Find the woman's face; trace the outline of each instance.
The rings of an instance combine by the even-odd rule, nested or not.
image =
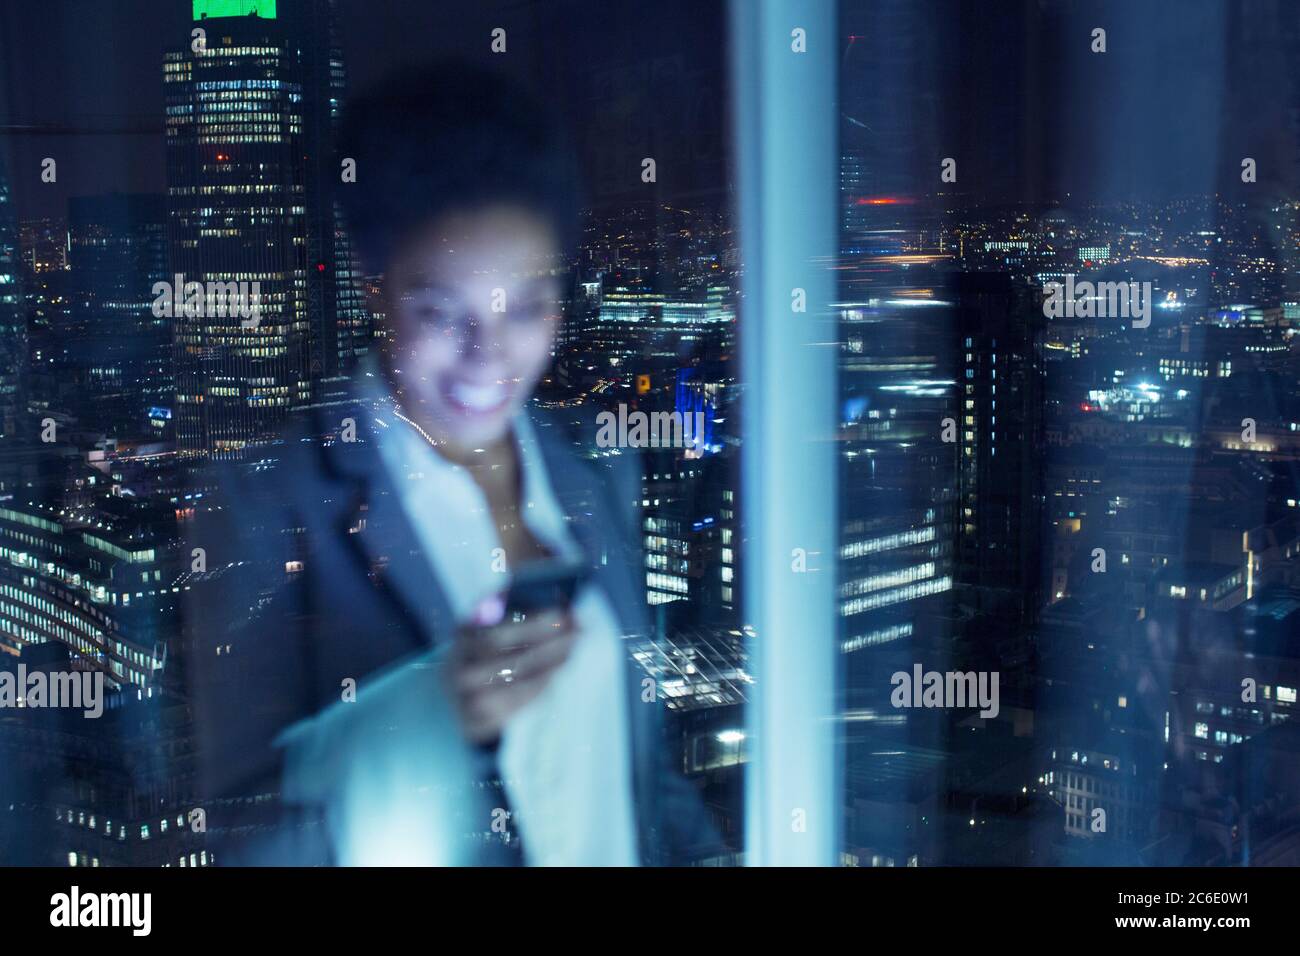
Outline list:
[[[492,444],[507,435],[511,417],[530,396],[550,358],[557,317],[558,283],[549,273],[555,264],[558,248],[554,235],[542,220],[523,209],[501,206],[453,214],[430,224],[401,246],[385,277],[390,340],[385,351],[388,371],[407,411],[435,440],[447,443],[450,451],[469,451]]]

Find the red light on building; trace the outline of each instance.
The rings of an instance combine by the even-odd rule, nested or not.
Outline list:
[[[910,204],[914,201],[909,197],[881,196],[879,197],[860,197],[855,200],[856,205],[884,206],[893,205],[906,205]]]

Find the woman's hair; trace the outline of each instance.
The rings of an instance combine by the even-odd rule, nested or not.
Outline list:
[[[575,247],[578,228],[579,192],[576,161],[560,124],[523,86],[499,73],[473,65],[444,65],[399,73],[349,103],[339,135],[339,158],[356,160],[356,180],[338,187],[354,247],[369,272],[384,272],[396,247],[413,232],[447,214],[503,203],[519,206],[539,216],[552,228],[564,251]]]

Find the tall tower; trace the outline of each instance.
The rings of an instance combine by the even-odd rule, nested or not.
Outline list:
[[[0,439],[9,439],[17,433],[24,405],[25,375],[28,357],[24,304],[20,280],[20,249],[17,229],[11,206],[8,181],[4,169],[0,166]]]
[[[962,273],[956,282],[957,332],[961,339],[959,384],[961,405],[958,482],[960,512],[956,526],[958,582],[972,587],[1001,589],[1017,596],[1023,620],[1035,618],[1040,604],[1042,494],[1041,463],[1044,374],[1038,333],[1042,322],[1042,309],[1029,290],[1004,273]]]
[[[170,272],[182,282],[258,283],[258,324],[248,328],[240,314],[184,314],[174,315],[177,441],[182,453],[224,456],[269,439],[292,406],[308,400],[305,186],[303,180],[302,84],[297,52],[275,14],[275,4],[195,0],[195,28],[205,31],[188,48],[164,54]]]
[[[352,275],[352,255],[337,194],[341,181],[341,166],[333,148],[346,90],[346,71],[335,11],[337,0],[279,0],[279,14],[291,36],[297,38],[301,59],[307,241],[307,304],[309,323],[309,371],[315,400],[326,398],[369,346],[372,331],[358,277]]]
[[[240,315],[175,315],[177,440],[181,453],[224,456],[271,439],[290,409],[310,403],[347,371],[369,339],[368,317],[352,280],[350,250],[341,228],[335,192],[341,176],[331,148],[345,81],[332,0],[193,0],[194,28],[205,31],[187,48],[165,54],[170,270],[186,283],[259,283],[257,325]]]

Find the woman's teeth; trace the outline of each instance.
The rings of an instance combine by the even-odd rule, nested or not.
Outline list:
[[[457,404],[474,411],[483,411],[496,408],[506,400],[507,390],[503,384],[494,382],[481,385],[472,385],[456,381],[450,386],[449,395]]]

